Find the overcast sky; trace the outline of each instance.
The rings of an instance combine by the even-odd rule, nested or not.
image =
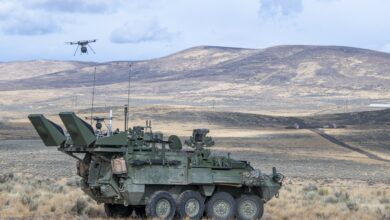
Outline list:
[[[43,59],[97,61],[150,59],[170,54],[193,46],[206,45],[253,48],[262,48],[284,44],[340,45],[358,47],[390,52],[390,0],[384,0],[147,0],[0,0],[0,61],[30,60]],[[92,46],[98,54],[73,57],[74,47],[65,44],[66,41],[95,38],[99,40]]]

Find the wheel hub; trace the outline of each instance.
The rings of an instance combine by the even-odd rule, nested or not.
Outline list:
[[[240,215],[245,217],[246,218],[250,219],[254,217],[256,214],[258,209],[256,205],[253,201],[249,200],[245,200],[240,204],[239,209]]]
[[[231,207],[229,203],[223,200],[216,201],[213,207],[213,210],[216,215],[222,218],[226,218],[229,214],[229,212]]]
[[[200,205],[198,201],[195,199],[191,199],[187,200],[187,201],[185,205],[185,211],[186,215],[190,217],[194,217],[198,214],[200,209]]]
[[[167,218],[169,215],[171,211],[171,205],[169,201],[165,199],[160,199],[162,200],[159,200],[156,206],[156,213],[157,217],[162,218]]]

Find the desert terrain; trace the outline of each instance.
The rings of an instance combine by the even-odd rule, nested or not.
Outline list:
[[[70,61],[54,61],[46,60],[0,63],[0,96],[0,115],[4,119],[22,118],[27,112],[45,112],[49,113],[74,109],[85,109],[90,107],[94,72],[96,66],[96,106],[122,106],[127,103],[127,93],[129,74],[131,83],[131,105],[173,105],[215,109],[221,111],[244,112],[285,115],[332,113],[351,111],[367,111],[369,103],[384,102],[390,100],[390,54],[358,48],[335,46],[311,46],[291,45],[273,47],[262,49],[251,49],[205,46],[190,48],[165,57],[150,60],[134,61],[120,61],[101,63]]]
[[[367,105],[374,102],[390,102],[390,58],[389,54],[355,48],[304,46],[281,46],[259,50],[234,48],[202,47],[193,48],[159,59],[132,62],[130,98],[130,125],[144,125],[144,120],[151,119],[154,131],[162,131],[166,137],[175,133],[183,140],[190,136],[193,128],[209,128],[217,144],[210,149],[217,154],[232,153],[233,158],[250,161],[253,166],[269,174],[274,166],[286,176],[279,198],[272,199],[265,207],[264,219],[390,219],[390,110],[370,109]],[[91,63],[54,61],[30,61],[0,64],[0,173],[0,219],[34,219],[105,218],[103,207],[86,196],[79,188],[74,159],[50,147],[45,147],[27,120],[28,113],[42,113],[59,124],[58,111],[74,111],[83,118],[90,115],[93,70],[96,65],[96,80],[94,115],[106,116],[111,108],[114,112],[114,128],[123,128],[123,107],[127,102],[128,62]]]
[[[155,107],[133,108],[131,125],[143,125],[143,118],[152,119],[154,130],[165,131],[167,135],[177,133],[183,140],[191,134],[191,129],[195,127],[206,127],[211,129],[211,134],[218,144],[211,150],[217,154],[226,154],[230,151],[235,159],[249,160],[253,166],[269,174],[274,166],[287,177],[278,199],[273,199],[267,204],[264,219],[388,219],[390,210],[390,159],[388,130],[378,125],[369,129],[359,126],[350,125],[346,128],[334,129],[316,129],[335,138],[340,142],[332,142],[311,129],[287,129],[283,126],[289,124],[294,118],[288,117],[255,115],[246,113],[212,112],[165,106]],[[78,187],[78,178],[76,174],[76,160],[56,150],[56,148],[45,147],[37,137],[30,125],[21,122],[13,124],[13,129],[4,124],[1,129],[0,152],[1,177],[0,186],[0,197],[4,198],[0,211],[0,218],[39,218],[43,219],[62,218],[105,218],[103,207],[87,197]],[[302,117],[297,119],[310,121],[315,119]],[[318,121],[332,116],[320,116]],[[57,201],[65,201],[59,206],[55,205]],[[80,110],[79,115],[89,115]],[[114,123],[117,127],[121,127],[122,123]],[[56,115],[50,117],[55,120]],[[364,114],[373,114],[371,111]],[[383,111],[380,115],[387,114]]]

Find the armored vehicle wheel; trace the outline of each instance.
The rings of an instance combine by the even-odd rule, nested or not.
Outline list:
[[[234,218],[235,208],[235,201],[233,197],[229,194],[225,192],[216,192],[207,203],[207,208],[206,206],[207,212],[207,217],[211,219],[220,220],[232,219]]]
[[[262,217],[264,208],[264,203],[258,196],[254,195],[244,195],[246,194],[242,195],[236,200],[236,204],[237,208],[236,215],[237,219],[242,220],[252,220],[259,219]]]
[[[171,219],[174,217],[176,209],[176,204],[174,200],[170,194],[168,192],[164,191],[157,191],[151,196],[146,205],[146,213],[147,217],[151,218],[166,219]]]
[[[201,195],[200,193],[192,190],[187,190],[180,194],[180,195],[177,200],[177,210],[179,215],[181,219],[188,219],[195,220],[200,219],[203,215],[205,206],[204,203],[205,199]]]
[[[117,204],[106,204],[108,203],[104,204],[104,209],[107,216],[107,217],[120,218],[129,217],[132,213],[133,209],[129,206],[127,207],[123,205]]]

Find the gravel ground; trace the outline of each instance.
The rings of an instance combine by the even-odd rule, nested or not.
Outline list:
[[[337,145],[326,140],[314,134],[312,134],[303,139],[297,139],[292,135],[281,138],[272,138],[268,139],[260,138],[227,138],[215,139],[219,146],[214,149],[220,153],[232,152],[232,157],[237,159],[250,161],[253,166],[260,169],[266,173],[270,173],[274,165],[281,173],[289,177],[294,177],[316,179],[341,179],[360,180],[367,181],[372,183],[377,182],[390,183],[390,163],[371,159],[364,155]],[[375,152],[379,155],[388,155],[390,152],[383,154]]]
[[[271,138],[267,139],[261,138],[216,138],[217,146],[211,149],[218,154],[224,154],[227,152],[232,152],[231,156],[236,159],[249,160],[253,166],[262,170],[263,172],[270,173],[273,166],[288,177],[295,177],[315,179],[344,179],[361,180],[371,182],[379,182],[390,183],[390,163],[372,160],[355,152],[339,147],[310,135],[305,138],[294,139],[293,135],[288,136],[283,136],[283,139]],[[54,147],[45,147],[40,140],[0,140],[0,173],[27,173],[44,177],[69,177],[75,175],[76,171],[76,160],[60,152]],[[318,143],[314,148],[312,142]]]
[[[69,177],[76,174],[76,159],[70,157],[56,150],[56,147],[45,147],[41,140],[0,140],[0,173],[11,173],[9,172],[38,175],[45,177]]]

